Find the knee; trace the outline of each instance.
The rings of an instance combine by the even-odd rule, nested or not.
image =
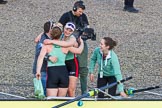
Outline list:
[[[68,90],[75,90],[76,86],[72,85],[69,85]]]

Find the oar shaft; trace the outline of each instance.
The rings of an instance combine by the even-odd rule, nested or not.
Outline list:
[[[157,86],[154,86],[156,87],[150,87],[142,89],[134,90],[133,89],[133,93],[141,92],[154,89],[159,88],[161,87]]]
[[[75,101],[79,100],[85,97],[88,97],[89,95],[89,93],[85,93],[87,94],[84,94],[80,96],[65,102],[56,106],[52,107],[53,108],[58,108],[71,103]]]
[[[120,83],[122,83],[128,80],[132,79],[132,77],[128,77],[128,78],[123,79],[119,81],[112,83],[107,86],[107,85],[100,88],[98,89],[103,90],[108,89]]]

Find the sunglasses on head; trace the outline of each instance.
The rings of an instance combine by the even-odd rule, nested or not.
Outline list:
[[[75,28],[73,24],[72,24],[68,24],[68,26],[71,26],[74,30]]]

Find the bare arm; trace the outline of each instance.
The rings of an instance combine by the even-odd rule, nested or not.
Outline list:
[[[40,54],[37,61],[37,70],[36,73],[37,71],[36,76],[39,80],[41,77],[41,69],[43,62],[43,60],[47,52],[47,48],[44,44],[41,50]]]
[[[41,33],[35,38],[34,42],[37,43],[38,43],[41,38],[41,37],[43,34],[43,32]]]
[[[77,48],[73,47],[69,47],[69,51],[76,54],[81,54],[84,48],[84,43],[82,39],[81,38],[80,36],[80,41],[81,43],[79,47]]]
[[[54,44],[64,47],[69,47],[74,45],[76,41],[76,38],[75,37],[71,37],[69,41],[65,41],[55,40],[50,40],[48,39],[44,40],[44,44]]]

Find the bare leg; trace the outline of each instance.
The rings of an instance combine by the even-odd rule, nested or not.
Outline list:
[[[50,96],[55,96],[56,97],[58,93],[58,89],[57,88],[53,89],[47,88],[47,97]]]
[[[68,96],[71,97],[75,97],[75,93],[77,80],[78,78],[74,76],[70,76],[69,79],[69,83],[68,92]]]
[[[68,88],[59,88],[58,91],[58,95],[56,96],[61,97],[65,97],[67,93]]]

